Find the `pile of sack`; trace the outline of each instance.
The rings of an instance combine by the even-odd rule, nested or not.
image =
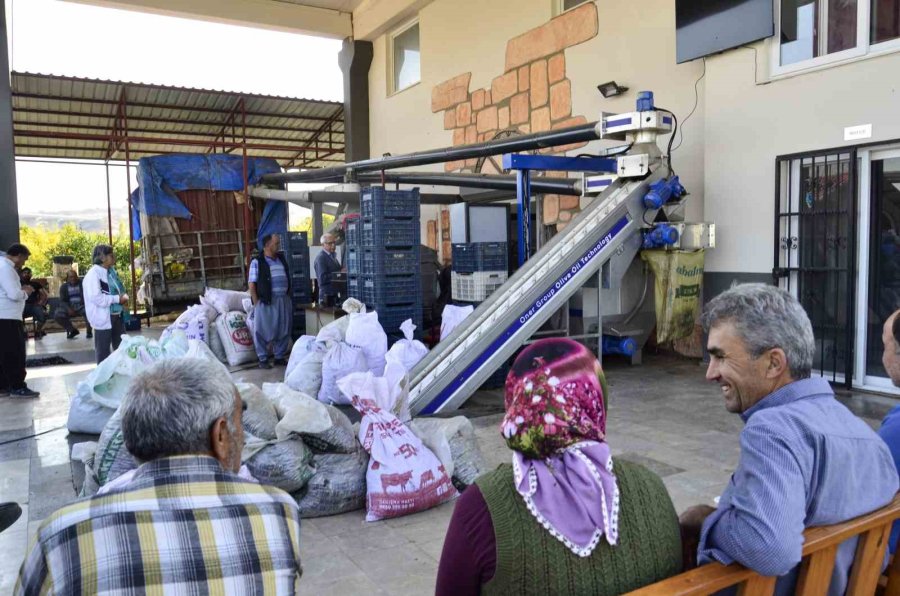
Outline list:
[[[253,306],[249,293],[215,288],[207,288],[203,296],[199,297],[199,304],[191,306],[183,313],[163,332],[162,339],[177,331],[183,332],[188,339],[194,339],[205,342],[220,361],[233,367],[255,362],[257,358],[253,340]]]
[[[67,425],[69,432],[76,433],[99,434],[121,404],[132,378],[161,359],[193,357],[219,362],[205,342],[198,339],[188,339],[184,333],[177,331],[158,341],[140,336],[124,336],[119,347],[78,384],[75,395],[71,396]],[[228,374],[227,369],[222,365],[222,374]]]
[[[468,486],[486,469],[471,424],[466,418],[409,420],[406,383],[393,384],[368,372],[351,375],[341,381],[341,391],[353,396],[354,405],[363,415],[362,423],[354,426],[344,413],[282,383],[264,383],[261,388],[247,383],[236,384],[246,408],[242,415],[245,434],[241,476],[283,489],[296,499],[302,517],[321,517],[367,508],[369,521],[419,512],[456,497],[458,487]],[[73,458],[85,462],[85,480],[81,494],[82,498],[128,485],[138,465],[125,446],[119,411],[115,411],[103,430],[98,443],[82,443],[73,447]]]

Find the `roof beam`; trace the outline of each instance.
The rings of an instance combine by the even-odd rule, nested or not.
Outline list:
[[[17,98],[56,101],[66,101],[78,103],[110,105],[118,105],[118,100],[97,99],[18,92],[14,91],[12,94],[13,98]],[[177,111],[222,114],[226,115],[230,114],[232,110],[180,105],[144,102],[129,102],[128,107],[139,107]],[[327,122],[331,117],[285,114],[274,112],[258,112],[248,111],[245,116],[250,117],[283,118]]]
[[[350,14],[332,10],[269,0],[180,0],[176,3],[169,0],[67,0],[73,2],[127,10],[244,26],[250,26],[272,30],[339,39],[352,36],[353,28]]]
[[[26,126],[33,127],[41,127],[95,131],[110,131],[110,126],[94,125],[86,125],[63,122],[54,123],[29,121],[18,119],[13,121],[14,127]],[[137,133],[153,135],[178,135],[208,138],[212,137],[214,133],[197,131],[167,130],[156,128],[141,128],[129,126],[129,133]],[[252,135],[248,134],[246,138],[250,140],[285,142],[296,142],[301,140],[282,137],[263,135]],[[302,139],[303,143],[313,144],[313,137]],[[322,146],[320,150],[329,150],[334,147]],[[222,137],[221,133],[215,138]],[[134,121],[135,118],[128,118]]]
[[[320,127],[310,140],[310,144],[316,144],[324,131],[330,130],[334,122],[343,115],[343,107],[341,107],[333,114],[329,120]],[[300,152],[292,158],[289,168],[295,163],[296,159],[300,157],[305,152]],[[310,163],[310,160],[304,160],[304,163]],[[318,157],[318,150],[316,149],[316,154]],[[332,150],[331,154],[335,153]]]
[[[48,109],[15,107],[13,110],[14,114],[33,114],[67,116],[91,118],[115,118],[115,113],[110,114],[76,111],[52,110]],[[178,124],[182,125],[219,127],[222,121],[199,121],[171,118],[141,116],[129,115],[129,121],[137,121]],[[286,132],[303,132],[316,133],[320,128],[285,127],[251,124],[247,123],[247,129],[268,130]],[[26,122],[30,124],[45,124],[40,122]],[[343,131],[335,131],[341,133]]]

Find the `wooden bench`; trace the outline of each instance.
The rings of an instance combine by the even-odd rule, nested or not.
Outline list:
[[[875,512],[837,525],[806,529],[800,575],[795,594],[805,596],[826,594],[830,582],[838,547],[844,541],[855,536],[860,536],[846,594],[854,596],[870,596],[877,593],[886,596],[900,596],[900,556],[893,559],[883,577],[882,566],[893,522],[900,517],[900,493],[889,505]],[[733,586],[739,587],[738,593],[742,596],[764,596],[773,594],[776,578],[762,576],[738,564],[725,566],[715,562],[631,592],[630,596],[697,596],[708,595]]]

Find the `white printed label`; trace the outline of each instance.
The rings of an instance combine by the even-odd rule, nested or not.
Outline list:
[[[845,127],[844,132],[844,140],[849,141],[872,138],[872,124],[866,124],[852,127]]]

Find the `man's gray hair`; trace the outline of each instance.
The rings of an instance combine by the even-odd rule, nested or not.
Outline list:
[[[320,243],[324,244],[326,242],[326,238],[335,239],[335,238],[334,234],[328,233],[324,233],[320,238]]]
[[[160,360],[133,379],[121,408],[121,424],[126,447],[135,458],[142,462],[170,456],[211,452],[210,429],[218,418],[225,417],[230,430],[234,432],[235,387],[228,375],[222,374],[222,368],[206,360],[194,358]]]
[[[743,284],[736,286],[714,298],[705,306],[701,321],[704,331],[708,332],[714,326],[725,323],[732,323],[743,340],[748,351],[755,359],[771,348],[783,349],[793,380],[810,378],[815,348],[815,341],[812,326],[805,310],[793,295],[777,287],[764,284]]]
[[[113,253],[114,251],[113,247],[109,245],[105,244],[99,244],[94,247],[92,257],[92,264],[100,265],[106,256]]]

